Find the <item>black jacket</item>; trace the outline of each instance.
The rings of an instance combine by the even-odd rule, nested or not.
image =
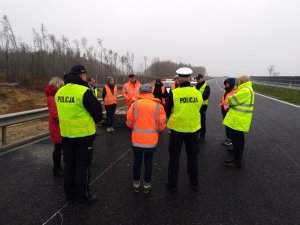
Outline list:
[[[209,98],[210,94],[210,88],[207,84],[202,95],[203,101],[207,100]],[[202,82],[198,84],[197,82],[196,87],[197,88],[195,89],[200,90],[200,88],[204,85],[205,81]]]
[[[99,102],[90,89],[89,89],[84,93],[83,98],[83,105],[92,117],[94,121],[96,124],[102,120],[103,118],[101,103]],[[65,78],[66,83],[70,83],[85,86],[89,88],[88,84],[84,81],[77,75],[69,74],[71,75],[66,76]],[[94,140],[95,136],[96,135],[91,135],[91,136],[76,138],[71,138],[63,137],[63,141],[74,143],[81,143],[88,142]]]

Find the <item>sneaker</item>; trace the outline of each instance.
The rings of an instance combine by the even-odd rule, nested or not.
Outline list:
[[[109,126],[107,129],[107,132],[111,132],[111,128]]]
[[[230,139],[226,139],[222,144],[224,146],[228,146],[232,145],[232,143]]]
[[[143,186],[143,191],[145,194],[149,193],[152,189],[151,183],[145,183],[144,181]]]
[[[112,127],[111,126],[111,131],[114,132],[116,130]]]
[[[140,185],[141,187],[140,181],[133,181],[133,189],[135,193],[139,193]]]

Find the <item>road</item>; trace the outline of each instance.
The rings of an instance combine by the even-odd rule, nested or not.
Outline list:
[[[178,189],[177,193],[169,193],[165,186],[167,178],[168,156],[168,130],[164,131],[160,138],[158,149],[154,157],[153,190],[149,195],[132,193],[132,168],[133,156],[130,143],[130,131],[126,128],[118,128],[115,133],[107,133],[105,127],[98,127],[93,163],[91,191],[99,196],[99,202],[87,209],[80,209],[75,205],[67,204],[64,198],[62,179],[53,177],[51,156],[52,152],[52,146],[49,138],[22,147],[5,154],[0,154],[0,224],[19,225],[46,224],[51,225],[66,224],[70,225],[119,224],[167,224],[174,225],[178,224],[225,225],[300,225],[300,150],[300,108],[269,99],[259,95],[255,95],[255,108],[251,130],[246,136],[246,144],[243,165],[241,169],[231,169],[223,166],[223,160],[229,156],[229,150],[219,144],[225,139],[225,130],[221,123],[222,118],[221,113],[217,107],[220,100],[222,83],[222,79],[215,79],[208,82],[212,89],[207,116],[207,136],[205,142],[200,143],[199,165],[200,177],[200,190],[195,192],[190,189],[186,166],[186,156],[183,148],[181,159],[181,169],[179,177]]]

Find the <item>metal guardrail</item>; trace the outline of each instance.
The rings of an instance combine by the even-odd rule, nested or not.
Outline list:
[[[21,112],[13,113],[2,115],[0,115],[0,125],[2,132],[2,146],[7,145],[7,126],[34,120],[39,119],[41,119],[49,116],[49,112],[48,108],[39,108],[41,109],[30,110]],[[122,95],[118,95],[116,99],[120,100],[124,98]],[[99,101],[103,102],[103,98],[100,98]]]

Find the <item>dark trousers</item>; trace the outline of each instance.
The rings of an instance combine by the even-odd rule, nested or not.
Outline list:
[[[62,156],[63,147],[62,143],[58,144],[54,144],[54,150],[52,155],[53,157],[54,169],[60,169],[62,168],[61,164],[61,160]]]
[[[85,201],[89,199],[90,195],[89,182],[90,184],[90,174],[91,162],[93,154],[93,147],[92,142],[83,143],[77,144],[79,143],[73,144],[64,142],[64,155],[65,159],[64,182],[64,187],[67,200],[77,199],[80,201]]]
[[[111,104],[113,105],[107,105],[105,106],[107,117],[107,127],[113,127],[114,116],[115,114],[117,105],[115,104]]]
[[[238,163],[241,163],[242,158],[243,154],[244,146],[245,143],[244,132],[231,129],[232,133],[232,138],[231,140],[233,145],[234,161]]]
[[[143,155],[144,157],[145,172],[144,177],[144,182],[149,183],[151,182],[152,172],[153,153],[154,152],[147,152],[135,151],[133,146],[134,155],[133,174],[133,178],[135,181],[139,181],[140,179],[140,175],[141,167],[143,160]]]
[[[177,188],[177,183],[179,171],[179,165],[181,149],[183,142],[184,142],[186,150],[187,156],[187,170],[192,186],[198,186],[198,161],[197,157],[199,152],[198,132],[190,133],[183,133],[172,130],[170,135],[169,144],[169,156],[170,156],[168,172],[168,183],[171,188]]]
[[[228,127],[225,125],[225,128],[226,138],[231,140],[232,133],[232,129]],[[225,118],[228,111],[227,111],[222,108],[222,110],[223,120]]]
[[[200,137],[205,137],[206,129],[206,115],[207,105],[202,105],[201,110],[200,108],[201,122]]]

